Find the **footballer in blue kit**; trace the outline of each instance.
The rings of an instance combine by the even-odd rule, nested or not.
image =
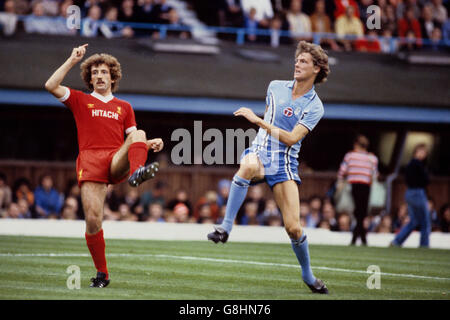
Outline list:
[[[272,81],[269,85],[266,98],[266,109],[263,120],[247,108],[241,108],[234,112],[234,116],[242,116],[252,123],[260,127],[257,135],[250,148],[246,149],[241,156],[240,167],[233,178],[227,203],[225,217],[221,225],[208,235],[208,239],[216,243],[227,241],[237,213],[246,197],[248,186],[264,181],[271,187],[276,202],[282,214],[285,228],[291,240],[292,247],[301,267],[303,282],[315,293],[328,294],[328,289],[322,280],[315,278],[311,269],[307,237],[300,223],[300,206],[298,186],[301,182],[298,172],[298,156],[303,139],[318,124],[324,113],[323,105],[316,92],[314,85],[325,82],[330,71],[326,52],[318,45],[312,44],[305,41],[299,41],[295,55],[294,81]]]

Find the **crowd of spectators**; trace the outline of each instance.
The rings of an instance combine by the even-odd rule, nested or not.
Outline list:
[[[163,0],[35,0],[31,1],[23,0],[0,0],[0,27],[5,35],[13,35],[19,27],[17,15],[25,16],[23,23],[23,28],[26,33],[62,35],[80,35],[84,37],[129,38],[141,36],[148,36],[156,39],[160,37],[159,29],[152,29],[140,28],[136,23],[142,23],[165,24],[175,26],[182,25],[177,11]],[[183,38],[189,38],[189,33],[185,31],[168,31],[168,35]],[[78,6],[80,17],[79,26],[76,22],[76,11],[70,9],[73,5]],[[66,20],[71,17],[69,27]],[[130,27],[125,23],[135,23]]]
[[[301,39],[313,41],[313,33],[334,33],[336,37],[321,36],[321,44],[332,50],[383,52],[392,52],[392,50],[414,50],[418,49],[434,51],[442,49],[442,44],[450,39],[450,22],[448,15],[450,1],[445,0],[262,0],[184,0],[195,10],[199,18],[211,26],[246,28],[246,42],[267,42],[275,47],[282,43],[290,43]],[[17,15],[27,15],[22,24],[26,33],[74,35],[78,34],[85,37],[128,38],[142,36],[160,37],[159,31],[127,26],[123,23],[152,23],[182,26],[178,12],[163,0],[0,0],[0,27],[7,36],[14,33],[18,24]],[[69,29],[66,24],[67,10],[71,5],[77,5],[80,9],[82,19],[79,29]],[[379,28],[371,29],[373,22],[370,16],[377,12],[381,15]],[[189,31],[169,31],[170,35],[182,38],[190,38]],[[270,35],[262,35],[256,30],[267,30]],[[378,6],[379,11],[367,10],[372,5]],[[289,36],[279,31],[290,31]],[[351,40],[343,38],[351,35]],[[58,16],[62,19],[52,19]],[[398,36],[400,41],[394,41]]]
[[[229,27],[248,27],[247,42],[267,41],[264,36],[256,37],[255,29],[267,29],[272,32],[281,30],[290,31],[291,39],[281,37],[281,42],[286,42],[303,39],[312,41],[314,33],[334,33],[338,37],[328,38],[324,36],[321,40],[321,44],[333,50],[352,50],[376,52],[390,52],[393,46],[397,49],[404,50],[417,49],[438,50],[442,40],[450,40],[450,22],[448,18],[448,9],[450,5],[450,1],[436,0],[289,0],[212,0],[207,4],[199,0],[190,0],[200,13],[204,12],[205,20],[208,24]],[[370,29],[374,22],[371,16],[379,12],[380,16],[380,28]],[[377,5],[380,11],[367,10],[371,5]],[[404,38],[398,42],[390,40],[394,37]],[[354,36],[351,40],[342,39],[345,36]]]
[[[119,188],[109,185],[104,210],[104,220],[152,222],[157,223],[171,222],[176,223],[199,223],[220,224],[225,214],[225,209],[231,181],[227,180],[220,180],[216,190],[209,190],[194,203],[189,202],[188,190],[184,189],[176,190],[174,198],[167,198],[168,186],[162,181],[157,181],[152,188],[139,195],[136,188]],[[50,175],[43,175],[37,187],[33,188],[27,179],[21,178],[14,182],[11,188],[7,183],[7,177],[0,172],[0,217],[14,219],[56,219],[71,220],[84,219],[84,215],[81,200],[80,189],[76,181],[70,181],[64,193],[55,189],[53,179]],[[351,231],[355,226],[356,222],[351,213],[337,211],[332,197],[315,195],[308,199],[302,199],[300,207],[300,220],[303,227],[312,228],[319,228],[335,231]],[[250,188],[246,199],[237,215],[236,225],[284,226],[282,216],[274,200],[266,195],[261,184]],[[368,232],[381,233],[397,233],[409,220],[407,204],[403,203],[391,214],[368,215],[364,222]],[[434,200],[430,198],[428,203],[431,219],[432,231],[450,232],[450,204],[445,204],[439,209],[435,208]]]

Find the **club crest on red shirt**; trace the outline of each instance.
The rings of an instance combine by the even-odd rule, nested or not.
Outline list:
[[[291,117],[293,114],[293,109],[290,107],[286,107],[283,111],[284,116],[289,117]]]

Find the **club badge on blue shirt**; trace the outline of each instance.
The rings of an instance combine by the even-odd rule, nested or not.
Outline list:
[[[283,111],[284,116],[289,117],[291,117],[294,113],[292,108],[290,107],[286,107]]]

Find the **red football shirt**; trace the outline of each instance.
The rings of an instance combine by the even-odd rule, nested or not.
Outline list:
[[[73,113],[77,127],[79,151],[91,149],[115,149],[120,147],[124,142],[124,132],[129,133],[136,129],[136,124],[134,112],[130,104],[111,95],[104,97],[97,93],[87,94],[77,90],[71,89],[67,89],[64,97],[60,99]]]

